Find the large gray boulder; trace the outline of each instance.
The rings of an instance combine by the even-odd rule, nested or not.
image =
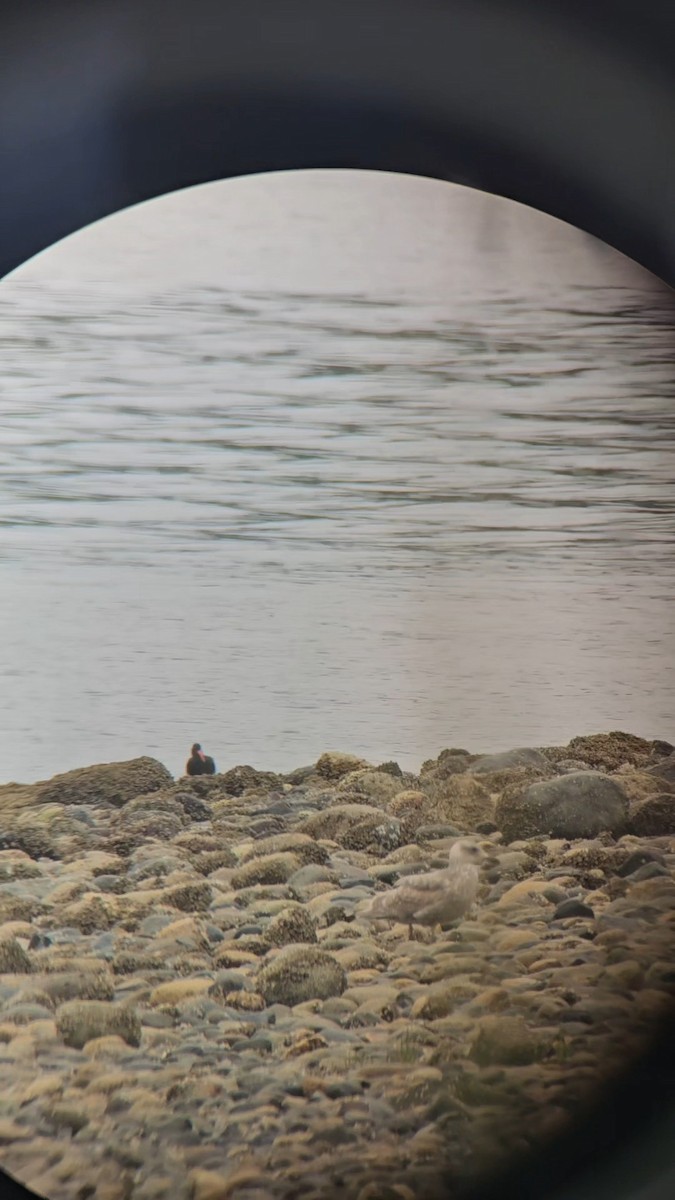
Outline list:
[[[565,839],[592,838],[605,830],[618,835],[625,830],[628,814],[628,797],[616,780],[597,771],[578,771],[555,779],[536,782],[524,788],[514,784],[503,792],[496,805],[495,821],[507,840],[512,841],[539,835]]]

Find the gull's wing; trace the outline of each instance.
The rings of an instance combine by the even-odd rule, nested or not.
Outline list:
[[[465,886],[466,868],[444,868],[418,875],[404,876],[399,878],[394,886],[399,889],[403,886],[424,893],[441,889],[450,890],[456,885]]]
[[[429,902],[429,893],[420,893],[415,889],[407,887],[405,889],[397,888],[392,888],[385,892],[381,892],[364,902],[363,907],[359,906],[359,915],[376,918],[380,916],[390,919],[408,919],[408,914],[417,907]]]

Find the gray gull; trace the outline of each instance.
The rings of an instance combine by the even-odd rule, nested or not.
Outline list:
[[[380,893],[356,906],[356,916],[374,920],[389,920],[407,923],[411,940],[413,923],[430,926],[447,924],[461,917],[469,910],[477,895],[480,878],[480,866],[488,858],[477,839],[463,838],[454,843],[450,850],[447,867],[417,875],[400,877],[387,892]]]

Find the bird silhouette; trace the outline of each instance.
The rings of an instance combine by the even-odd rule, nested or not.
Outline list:
[[[191,749],[191,754],[186,765],[186,773],[191,776],[200,775],[213,775],[216,771],[215,763],[212,757],[208,756],[203,752],[200,744],[194,743]]]

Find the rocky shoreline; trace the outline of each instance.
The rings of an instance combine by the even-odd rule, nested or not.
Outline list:
[[[645,1048],[675,995],[675,750],[670,744],[614,732],[575,738],[569,745],[480,755],[448,748],[413,776],[391,762],[375,766],[348,754],[324,753],[316,764],[282,776],[241,765],[218,775],[176,779],[150,757],[84,768],[38,784],[0,786],[0,1167],[49,1200],[317,1200],[338,1191],[350,1200],[416,1200],[442,1194],[449,1177],[460,1190],[563,1132]],[[477,904],[462,920],[443,930],[378,925],[356,915],[357,905],[405,875],[445,865],[451,844],[466,833],[479,835],[490,851]]]

